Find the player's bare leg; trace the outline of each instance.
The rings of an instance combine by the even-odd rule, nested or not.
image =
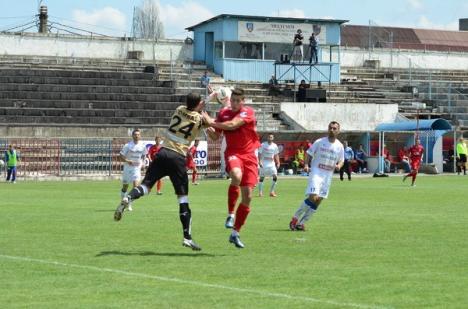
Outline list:
[[[230,179],[231,177],[231,182],[228,191],[228,217],[226,218],[225,225],[226,228],[233,228],[234,224],[235,217],[235,213],[237,201],[240,195],[240,184],[242,177],[242,172],[240,168],[233,168],[229,173]]]
[[[245,247],[245,246],[240,239],[240,235],[239,233],[242,227],[245,223],[247,218],[250,211],[250,204],[252,196],[253,189],[248,186],[241,187],[242,199],[240,203],[236,213],[236,217],[233,229],[231,234],[229,238],[229,242],[234,244],[237,248],[241,249]]]

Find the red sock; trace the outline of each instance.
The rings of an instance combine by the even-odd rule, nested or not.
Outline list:
[[[195,183],[197,178],[197,172],[194,171],[192,174],[192,183]]]
[[[416,178],[417,174],[418,173],[414,172],[412,174],[412,182],[414,183]]]
[[[250,211],[250,207],[241,203],[238,208],[236,214],[236,216],[234,226],[234,230],[237,230],[235,231],[240,232],[241,227],[244,225],[248,215]]]
[[[160,192],[162,187],[162,182],[163,181],[159,180],[157,182],[157,192]]]
[[[228,213],[233,215],[237,201],[240,195],[240,187],[238,186],[230,185],[228,191]]]

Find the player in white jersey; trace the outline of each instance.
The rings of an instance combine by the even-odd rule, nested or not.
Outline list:
[[[138,128],[132,131],[132,141],[131,141],[124,145],[120,153],[120,157],[124,164],[122,179],[121,198],[125,197],[127,194],[128,187],[130,183],[134,186],[132,188],[136,187],[140,184],[141,176],[141,168],[143,164],[143,161],[147,154],[147,149],[144,143],[140,141],[141,137],[141,132]],[[132,209],[131,205],[129,205],[128,210],[131,211]]]
[[[316,212],[318,207],[323,199],[328,197],[329,190],[334,170],[338,170],[344,165],[344,148],[342,144],[337,138],[340,131],[340,126],[338,122],[333,121],[328,124],[328,136],[316,140],[309,148],[306,153],[305,164],[304,171],[309,172],[308,184],[305,193],[307,197],[301,204],[295,213],[289,225],[291,230],[305,230],[304,223]]]
[[[272,197],[276,197],[275,189],[277,182],[277,170],[279,167],[280,162],[279,159],[279,151],[278,147],[274,142],[274,135],[269,133],[267,141],[262,143],[258,151],[259,162],[260,168],[260,176],[258,188],[259,190],[259,197],[263,197],[263,190],[264,180],[266,176],[272,177],[272,182],[269,195]]]

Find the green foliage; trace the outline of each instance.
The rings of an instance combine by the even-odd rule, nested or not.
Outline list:
[[[229,231],[224,228],[228,180],[202,181],[200,185],[190,187],[190,201],[193,217],[193,238],[204,248],[200,253],[181,246],[182,235],[178,214],[178,205],[169,181],[165,181],[162,197],[154,193],[134,202],[134,212],[126,212],[121,222],[113,222],[113,212],[118,203],[120,184],[115,182],[20,182],[15,185],[1,183],[0,222],[0,304],[2,308],[273,308],[297,307],[318,308],[463,308],[468,302],[468,244],[468,209],[466,201],[466,177],[442,176],[420,176],[414,189],[396,177],[381,179],[364,178],[341,182],[334,179],[329,199],[324,201],[307,226],[307,232],[290,232],[287,223],[303,198],[306,178],[296,179],[280,178],[277,189],[278,198],[253,197],[251,214],[240,236],[247,247],[241,251],[228,243]],[[271,182],[268,178],[265,183],[266,193]]]

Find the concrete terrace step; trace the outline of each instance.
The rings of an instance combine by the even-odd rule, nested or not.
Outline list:
[[[129,109],[142,110],[149,109],[165,111],[168,110],[172,111],[184,103],[178,102],[146,102],[124,101],[102,101],[80,100],[38,100],[24,99],[20,100],[10,99],[0,99],[0,107],[29,108],[53,108],[66,109],[70,108],[91,109],[118,109],[122,110]]]
[[[172,111],[134,109],[92,109],[70,108],[66,109],[56,108],[28,108],[0,107],[0,115],[11,116],[44,116],[67,117],[102,117],[107,118],[112,117],[128,117],[137,118],[142,116],[146,117],[163,118],[170,118],[174,112]]]
[[[0,91],[0,99],[12,99],[21,100],[25,99],[52,100],[75,100],[98,101],[132,101],[155,102],[161,101],[168,102],[184,102],[185,97],[180,95],[154,94],[132,94],[110,93],[80,93],[46,92],[35,92],[31,91],[27,92],[7,91]]]
[[[165,87],[140,87],[118,86],[108,86],[96,85],[92,86],[88,85],[65,85],[43,84],[23,84],[5,83],[0,85],[0,91],[16,91],[25,92],[29,91],[40,92],[57,92],[80,93],[114,93],[137,94],[175,94],[175,90],[173,88]]]
[[[60,117],[54,116],[10,116],[0,115],[0,123],[19,123],[31,125],[52,123],[57,124],[88,124],[97,126],[102,125],[114,124],[127,125],[139,125],[141,124],[163,126],[169,124],[170,118],[162,118],[146,117],[142,116],[138,117],[108,117],[110,118],[102,117],[68,117],[64,116]]]
[[[13,84],[42,84],[65,85],[74,85],[97,86],[106,86],[149,87],[172,87],[173,83],[172,81],[162,80],[133,79],[115,79],[93,78],[73,78],[51,77],[47,77],[35,76],[31,77],[27,76],[0,76],[0,84],[12,83]]]
[[[74,78],[90,78],[131,79],[143,79],[150,80],[154,79],[154,74],[150,73],[134,72],[122,72],[100,71],[87,71],[65,70],[40,70],[34,69],[30,70],[22,69],[0,69],[0,76],[32,76],[51,77]]]

